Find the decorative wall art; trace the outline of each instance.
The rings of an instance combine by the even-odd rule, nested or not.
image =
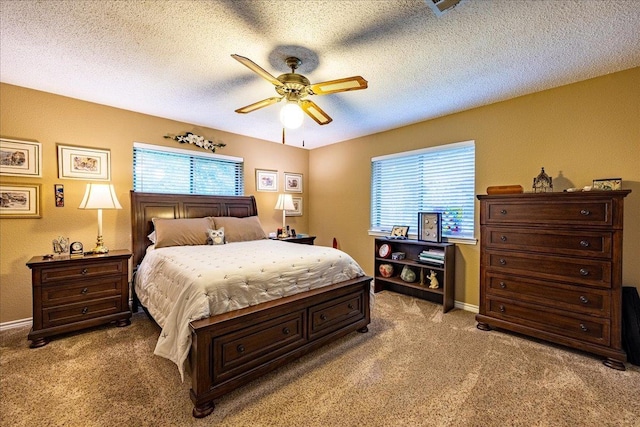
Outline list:
[[[203,136],[197,135],[190,132],[186,132],[185,134],[179,135],[166,134],[164,138],[172,139],[182,144],[186,143],[195,145],[206,150],[209,150],[215,153],[217,148],[222,148],[226,146],[226,144],[221,142],[217,142],[205,139]]]
[[[105,181],[110,181],[110,150],[106,149],[98,149],[86,147],[57,144],[58,160],[58,175],[60,179],[104,180]]]
[[[302,174],[284,172],[285,186],[285,192],[293,192],[302,193],[303,189]]]
[[[0,175],[35,177],[42,178],[42,166],[41,143],[37,142],[15,140],[2,138],[0,141]]]
[[[41,184],[0,184],[0,218],[41,218],[40,207],[40,198]]]
[[[293,204],[295,209],[291,210],[286,210],[286,216],[302,216],[303,214],[303,201],[302,197],[292,197]]]
[[[278,184],[277,180],[278,176],[278,172],[273,170],[268,170],[256,169],[256,187],[257,191],[265,191],[276,192],[278,189]]]
[[[54,184],[54,188],[55,204],[56,207],[64,207],[64,186],[61,184]]]

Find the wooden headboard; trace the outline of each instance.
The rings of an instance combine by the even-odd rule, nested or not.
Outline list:
[[[151,244],[147,237],[153,230],[152,218],[197,218],[211,216],[221,216],[244,217],[257,215],[257,208],[255,196],[221,196],[187,195],[156,193],[143,193],[131,191],[131,211],[133,264],[134,268],[140,263],[146,252],[147,247]]]

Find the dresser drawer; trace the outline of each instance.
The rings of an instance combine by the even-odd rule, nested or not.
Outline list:
[[[69,324],[118,313],[126,310],[121,307],[121,298],[118,296],[108,298],[58,306],[42,309],[43,323],[43,327],[47,328]]]
[[[239,372],[243,372],[277,356],[288,352],[306,342],[304,327],[306,311],[302,310],[265,322],[261,322],[253,327],[243,329],[237,332],[227,334],[213,339],[214,358],[216,367],[213,371],[215,377],[213,382],[221,382]]]
[[[523,305],[504,300],[500,300],[489,297],[487,301],[487,311],[490,316],[547,332],[596,344],[610,346],[610,319],[587,316],[581,317],[571,317],[548,311],[543,307],[532,305]]]
[[[365,318],[363,303],[364,300],[363,291],[360,292],[342,297],[332,301],[314,306],[309,309],[309,316],[310,320],[309,331],[309,338],[313,339],[319,336],[324,335],[339,329],[349,323],[353,323],[355,318]]]
[[[590,288],[579,287],[550,282],[505,275],[497,275],[489,273],[485,279],[488,284],[487,292],[488,296],[495,296],[543,305],[573,312],[606,317],[610,316],[610,301],[611,297],[610,291]]]
[[[610,258],[612,251],[612,232],[564,231],[554,230],[556,231],[517,228],[485,227],[482,233],[482,243],[486,248],[523,250],[544,253],[605,258]]]
[[[613,203],[611,199],[604,198],[589,200],[585,199],[567,200],[559,203],[554,200],[542,200],[528,199],[508,201],[502,200],[486,201],[486,208],[483,212],[484,214],[483,223],[487,225],[517,223],[528,225],[540,224],[545,226],[554,225],[564,226],[569,225],[613,226],[612,209]]]
[[[69,265],[62,267],[52,267],[42,268],[41,273],[41,283],[43,284],[68,280],[91,278],[100,276],[115,275],[122,275],[127,269],[126,261],[110,261],[108,262],[85,262],[77,265]]]
[[[502,272],[529,276],[533,275],[539,278],[544,278],[572,283],[589,285],[604,288],[611,288],[612,275],[611,270],[611,263],[607,261],[594,259],[581,259],[577,258],[508,252],[503,252],[487,250],[482,255],[489,272]]]
[[[52,285],[42,286],[40,289],[43,307],[47,307],[97,299],[107,297],[120,295],[122,291],[122,283],[123,279],[120,277],[109,277],[95,279],[91,281],[72,282],[62,285]]]

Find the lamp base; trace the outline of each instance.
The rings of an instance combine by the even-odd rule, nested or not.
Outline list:
[[[97,254],[105,254],[109,252],[109,250],[103,243],[103,238],[100,234],[97,239],[96,247],[91,251],[92,253]]]

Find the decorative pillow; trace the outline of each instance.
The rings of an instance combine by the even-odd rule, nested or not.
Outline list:
[[[156,241],[155,246],[157,248],[172,246],[197,245],[207,245],[207,230],[213,228],[214,224],[209,216],[204,218],[192,218],[174,219],[152,218],[154,224]]]
[[[223,245],[225,244],[225,240],[224,227],[221,227],[221,228],[217,230],[213,229],[208,229],[207,231],[208,235],[207,242],[208,245]]]
[[[224,228],[225,239],[227,243],[265,239],[267,238],[265,233],[257,216],[251,216],[249,217],[240,218],[234,217],[213,217],[213,220],[217,228]]]
[[[150,241],[155,244],[156,242],[156,235],[155,231],[153,231],[147,236]]]

